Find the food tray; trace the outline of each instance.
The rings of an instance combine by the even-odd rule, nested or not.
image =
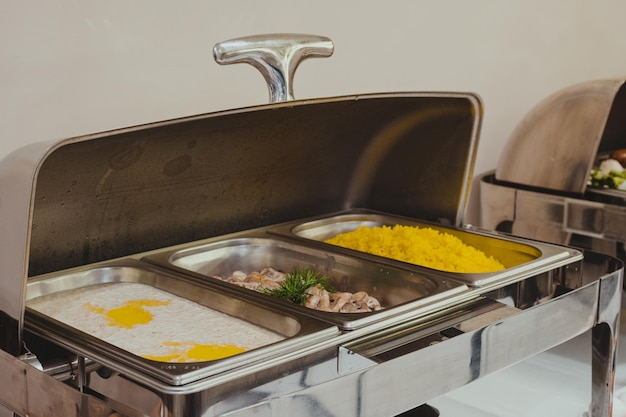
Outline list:
[[[248,299],[243,299],[228,291],[220,291],[197,282],[187,280],[169,271],[160,270],[154,266],[135,259],[123,259],[116,261],[33,278],[27,284],[27,324],[31,330],[36,330],[39,334],[100,363],[117,368],[121,365],[128,366],[172,385],[180,385],[217,374],[231,369],[274,357],[308,346],[317,341],[326,340],[339,333],[337,327],[294,312],[286,312],[270,305],[263,305]],[[280,340],[221,359],[208,361],[182,363],[157,361],[144,358],[44,314],[29,307],[40,297],[68,294],[90,287],[118,285],[125,283],[143,284],[242,320],[250,324],[250,328],[264,329],[279,335]],[[172,327],[189,325],[174,319]],[[207,324],[207,332],[218,331]]]
[[[432,271],[464,283],[472,287],[486,287],[495,284],[500,285],[529,277],[582,259],[582,253],[574,249],[536,241],[522,240],[511,236],[489,232],[451,227],[424,221],[367,210],[354,210],[336,214],[283,224],[270,229],[270,233],[283,236],[289,236],[303,242],[316,242],[322,247],[349,255],[404,268],[409,268],[413,271]],[[502,271],[483,273],[466,273],[446,272],[340,247],[322,242],[339,234],[352,231],[361,226],[373,227],[382,226],[398,225],[427,227],[456,236],[465,243],[499,260],[506,267]]]
[[[436,276],[431,276],[425,271],[415,272],[336,253],[331,250],[321,250],[268,235],[266,231],[260,230],[249,233],[235,234],[228,237],[198,242],[148,254],[142,260],[149,262],[200,278],[217,286],[239,292],[242,296],[251,297],[282,306],[300,314],[309,315],[333,323],[345,330],[357,328],[367,324],[410,311],[417,316],[449,303],[456,302],[469,296],[467,286],[459,282]],[[311,268],[329,277],[328,282],[338,291],[356,292],[365,291],[379,300],[384,308],[378,311],[345,313],[321,311],[309,308],[211,277],[228,276],[237,269],[246,272],[259,271],[268,266],[283,272]]]

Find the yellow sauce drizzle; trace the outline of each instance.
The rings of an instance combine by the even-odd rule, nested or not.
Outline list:
[[[167,354],[163,355],[140,355],[145,358],[156,361],[165,362],[194,362],[216,360],[235,355],[246,351],[246,348],[234,345],[206,344],[200,344],[192,342],[166,342],[162,345],[171,347]]]
[[[154,315],[144,307],[150,307],[165,306],[169,304],[171,300],[158,300],[147,299],[143,300],[133,300],[127,301],[124,305],[108,310],[86,302],[85,307],[89,310],[95,313],[104,315],[109,326],[127,328],[131,328],[137,325],[146,324],[152,321]]]
[[[246,351],[247,348],[234,345],[224,344],[201,344],[193,342],[177,342],[169,341],[161,344],[170,348],[165,355],[140,355],[144,358],[161,362],[195,362],[216,360],[235,355]],[[106,309],[89,303],[85,303],[85,308],[92,312],[102,315],[106,318],[107,325],[113,327],[117,327],[129,329],[135,326],[150,323],[154,316],[146,307],[154,307],[165,306],[169,304],[171,300],[164,300],[142,299],[126,301],[122,306],[110,309]]]

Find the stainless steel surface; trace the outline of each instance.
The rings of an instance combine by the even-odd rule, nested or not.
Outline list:
[[[20,229],[29,234],[28,272],[31,276],[197,240],[360,206],[431,220],[460,224],[470,184],[468,169],[472,168],[481,109],[477,97],[470,94],[408,93],[354,96],[291,102],[203,115],[59,141],[47,154],[39,155],[30,184],[34,218]],[[7,197],[7,214],[18,210]],[[370,152],[384,143],[384,152]],[[429,155],[446,153],[440,161]],[[303,162],[312,166],[303,170]]]
[[[489,233],[440,225],[423,221],[380,213],[361,211],[341,213],[319,219],[294,222],[272,230],[277,233],[321,242],[342,233],[354,230],[360,226],[392,226],[398,224],[430,228],[456,236],[466,244],[470,245],[499,260],[506,267],[503,271],[480,273],[444,273],[448,278],[462,282],[474,287],[488,287],[496,285],[503,286],[544,272],[547,265],[557,267],[574,262],[582,257],[581,253],[574,249],[537,242],[524,241],[511,236],[499,236]],[[373,256],[325,244],[342,253],[349,253],[378,261],[406,267],[407,263]],[[417,266],[417,270],[433,270],[428,268]]]
[[[221,42],[214,46],[213,51],[216,62],[220,64],[247,63],[258,69],[266,80],[269,90],[271,103],[294,100],[293,89],[293,77],[298,66],[304,59],[312,57],[328,57],[332,55],[334,50],[333,42],[329,38],[315,35],[297,34],[270,34],[251,36],[233,39]]]
[[[79,416],[102,417],[109,417],[114,410],[103,401],[92,395],[84,394],[44,373],[4,351],[0,348],[0,388],[0,415],[2,415],[2,406],[6,407],[23,417]]]
[[[492,173],[487,173],[480,177],[481,195],[481,227],[490,230],[507,231],[517,236],[588,249],[625,259],[623,244],[626,240],[626,231],[624,227],[626,216],[626,207],[599,201],[592,201],[582,197],[577,198],[530,189],[517,188],[509,184],[503,184],[496,181]]]
[[[562,196],[506,186],[497,182],[493,173],[487,173],[480,177],[481,192],[480,196],[481,211],[480,226],[488,230],[505,231],[512,233],[513,235],[561,244],[570,244],[571,233],[564,228],[566,202],[570,198]]]
[[[219,368],[192,369],[168,363],[158,370],[132,356],[111,349],[101,340],[81,335],[24,307],[27,289],[46,293],[43,281],[50,279],[52,291],[100,280],[97,270],[106,263],[133,260],[135,266],[121,268],[131,280],[149,279],[133,273],[146,268],[179,278],[170,289],[230,305],[258,306],[229,312],[263,322],[268,304],[201,280],[139,261],[147,253],[212,238],[361,208],[460,228],[469,192],[483,107],[477,95],[464,93],[390,93],[294,101],[191,117],[63,140],[21,149],[0,163],[0,226],[8,232],[1,241],[0,321],[0,403],[24,416],[77,415],[101,416],[114,410],[128,416],[181,417],[392,416],[413,408],[436,396],[594,329],[595,371],[592,417],[608,417],[613,389],[616,307],[622,283],[623,264],[610,256],[589,253],[582,258],[554,259],[520,277],[471,288],[472,297],[449,303],[445,297],[427,312],[411,309],[348,331],[277,305],[270,309],[283,312],[277,322],[311,323],[313,339],[293,337],[269,352]],[[36,355],[53,347],[77,360],[76,378],[63,383],[16,358],[28,348]],[[467,229],[464,234],[488,241],[489,233]],[[520,241],[509,249],[534,248],[536,243]],[[289,75],[297,60],[284,64]],[[514,304],[498,302],[503,295]]]
[[[607,79],[590,81],[567,87],[549,96],[533,108],[517,126],[511,135],[500,158],[495,174],[498,181],[564,192],[583,193],[587,187],[588,175],[599,152],[618,149],[624,145],[623,140],[626,130],[622,115],[626,109],[626,93],[623,79]]]
[[[611,279],[601,280],[599,290],[598,317],[599,324],[593,327],[592,338],[594,345],[592,352],[592,401],[590,406],[591,416],[602,416],[611,414],[613,400],[617,350],[618,346],[621,302],[621,297],[615,296],[622,293],[623,281],[615,277]],[[604,268],[602,257],[596,257],[590,254],[587,258],[588,262],[595,257],[595,263],[587,262],[588,267],[597,269],[589,272],[590,275]],[[609,380],[609,389],[605,389]]]
[[[0,240],[0,330],[0,348],[16,356],[22,353],[22,335],[26,282],[25,278],[28,274],[28,249],[30,242],[30,232],[32,212],[32,183],[37,167],[37,162],[47,150],[48,144],[39,143],[21,149],[6,156],[0,165],[0,227],[3,231],[4,238]]]
[[[259,231],[184,245],[145,256],[144,260],[184,273],[191,273],[213,284],[239,292],[243,295],[258,298],[335,324],[344,329],[352,329],[411,310],[416,316],[477,296],[468,291],[467,285],[442,277],[391,267],[346,256],[330,251],[324,251],[307,246],[299,245]],[[300,269],[312,268],[329,277],[328,283],[337,290],[351,292],[365,291],[379,300],[384,309],[365,313],[344,313],[313,310],[287,301],[281,300],[210,277],[220,276],[227,277],[239,269],[248,273],[261,270],[267,267],[272,267],[284,272]]]

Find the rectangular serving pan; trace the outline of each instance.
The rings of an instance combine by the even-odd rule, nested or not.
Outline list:
[[[187,280],[170,271],[164,270],[132,258],[127,258],[36,277],[29,280],[27,286],[27,303],[25,323],[26,328],[68,349],[125,374],[136,374],[139,379],[150,376],[171,385],[181,385],[206,378],[220,373],[285,354],[319,341],[328,340],[340,333],[337,327],[293,311],[286,311],[268,304],[263,305],[252,300],[239,297],[234,293],[203,285],[199,282]],[[39,297],[58,294],[90,286],[95,286],[112,283],[141,283],[192,301],[209,308],[241,319],[284,336],[283,340],[219,360],[190,363],[159,362],[145,359],[52,318],[29,307],[29,303]],[[206,331],[216,331],[208,325]]]
[[[426,271],[410,271],[337,253],[330,248],[318,249],[269,235],[264,228],[253,231],[240,233],[183,245],[145,255],[142,260],[183,273],[192,275],[213,285],[239,292],[242,296],[251,297],[284,307],[300,314],[307,315],[335,324],[344,330],[354,329],[407,312],[414,312],[415,317],[445,306],[471,297],[465,284],[438,276],[434,276]],[[338,291],[356,292],[365,291],[380,301],[384,309],[370,312],[356,313],[345,313],[321,311],[283,300],[215,278],[217,276],[228,277],[238,269],[248,274],[270,266],[282,272],[311,268],[329,277],[328,282]]]
[[[405,268],[409,267],[412,271],[430,271],[442,274],[450,279],[462,282],[471,287],[479,287],[483,288],[506,285],[580,260],[584,256],[576,249],[549,244],[537,241],[522,240],[511,236],[469,229],[463,229],[400,216],[363,209],[356,209],[325,216],[283,224],[269,230],[273,234],[292,237],[302,242],[315,242],[326,248],[331,247],[334,251]],[[392,226],[397,224],[410,226],[427,227],[456,236],[466,244],[478,249],[500,261],[506,268],[502,271],[483,273],[461,273],[437,271],[433,269],[340,247],[323,242],[341,233],[352,231],[361,226],[373,227],[380,226]]]

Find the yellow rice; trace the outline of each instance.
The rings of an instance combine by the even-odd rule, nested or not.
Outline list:
[[[353,231],[339,234],[325,242],[328,243],[372,254],[448,272],[469,273],[481,273],[498,271],[505,268],[499,261],[477,249],[464,243],[458,237],[426,227],[396,225],[392,226],[369,227],[363,226]]]

